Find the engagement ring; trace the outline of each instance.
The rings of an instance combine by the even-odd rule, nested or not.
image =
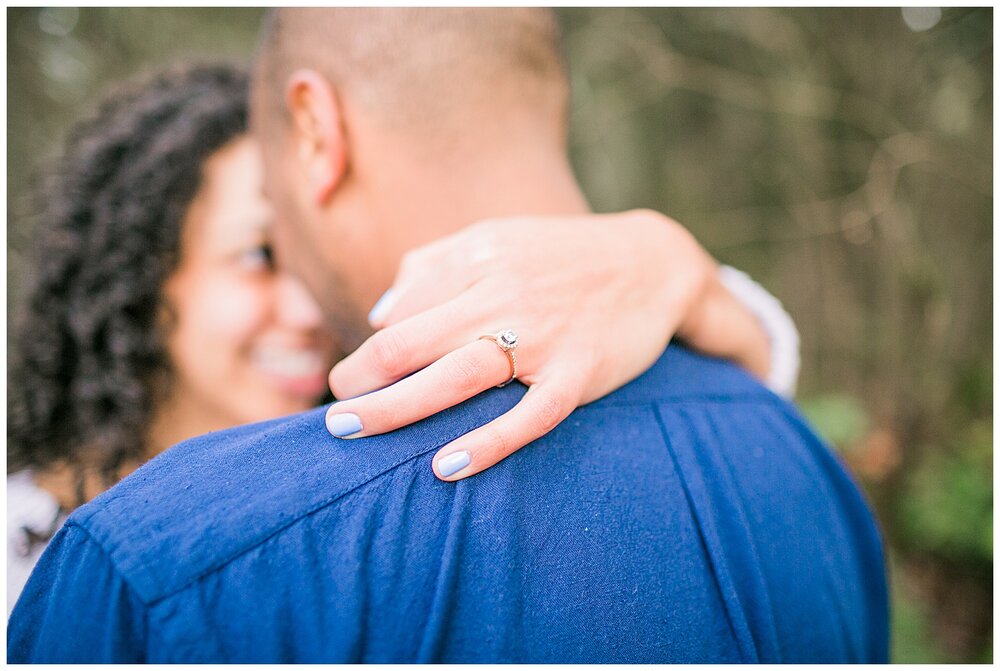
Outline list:
[[[495,334],[483,335],[478,339],[491,341],[498,345],[503,352],[507,355],[510,366],[510,377],[504,382],[496,386],[499,388],[506,386],[517,378],[517,360],[514,351],[518,344],[518,336],[512,329],[506,329]]]

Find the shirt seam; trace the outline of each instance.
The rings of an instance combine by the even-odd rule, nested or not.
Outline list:
[[[732,606],[720,579],[716,556],[712,553],[700,518],[702,514],[695,504],[691,490],[674,450],[659,404],[653,403],[651,409],[659,428],[666,451],[673,467],[677,474],[701,546],[704,551],[706,561],[710,569],[710,575],[721,602],[721,609],[725,616],[727,625],[740,656],[742,663],[760,661],[755,658],[752,642],[747,642],[741,632],[744,627],[738,627],[735,620],[736,614],[732,612]]]
[[[85,539],[96,547],[104,557],[110,566],[116,578],[120,580],[128,590],[131,597],[142,606],[141,612],[143,661],[138,663],[144,663],[148,656],[149,625],[148,621],[149,613],[152,603],[144,599],[140,591],[136,589],[123,570],[119,566],[115,560],[113,555],[98,538],[93,535],[90,530],[80,524],[75,520],[67,520],[64,527],[68,530],[75,529],[84,535]]]
[[[685,405],[694,402],[710,403],[771,404],[779,405],[788,401],[766,390],[735,394],[727,393],[711,393],[670,397],[671,396],[630,400],[596,401],[579,407],[578,410],[598,409],[608,407],[641,407],[665,405]]]

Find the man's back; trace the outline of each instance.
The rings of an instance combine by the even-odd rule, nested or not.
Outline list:
[[[887,654],[887,599],[880,543],[871,515],[839,465],[787,405],[734,368],[672,346],[650,371],[623,389],[577,411],[549,435],[478,476],[455,483],[440,482],[431,473],[430,460],[438,447],[514,406],[524,389],[516,385],[485,393],[463,405],[392,434],[342,442],[324,430],[322,410],[195,439],[172,449],[75,514],[52,543],[13,614],[9,633],[9,661],[507,661],[512,662],[885,661]]]

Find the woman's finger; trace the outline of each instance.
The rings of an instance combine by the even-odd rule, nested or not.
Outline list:
[[[384,433],[423,419],[435,413],[458,404],[509,379],[510,367],[508,357],[495,343],[484,340],[475,340],[448,354],[424,369],[385,388],[357,398],[335,403],[328,409],[326,417],[327,428],[332,435],[343,438],[355,438]]]
[[[348,399],[380,389],[428,365],[476,338],[473,326],[479,314],[480,307],[474,293],[466,292],[459,297],[376,332],[351,354],[336,364],[330,372],[328,380],[331,391],[337,399]]]
[[[454,481],[471,476],[491,467],[524,446],[548,433],[567,417],[578,405],[579,385],[567,379],[559,380],[553,379],[546,382],[533,385],[514,408],[483,426],[457,439],[439,450],[433,461],[434,472],[441,480]]]

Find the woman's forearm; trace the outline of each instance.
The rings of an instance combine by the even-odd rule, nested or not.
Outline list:
[[[710,281],[701,298],[678,330],[678,336],[700,351],[730,360],[751,372],[777,393],[787,397],[794,395],[799,370],[799,338],[794,323],[782,307],[779,301],[744,273],[728,266],[721,266],[717,277]]]
[[[681,325],[677,335],[694,348],[706,354],[728,359],[744,368],[763,381],[767,381],[771,368],[771,346],[767,333],[760,322],[734,294],[727,289],[719,278],[710,281],[704,293],[687,318]]]

